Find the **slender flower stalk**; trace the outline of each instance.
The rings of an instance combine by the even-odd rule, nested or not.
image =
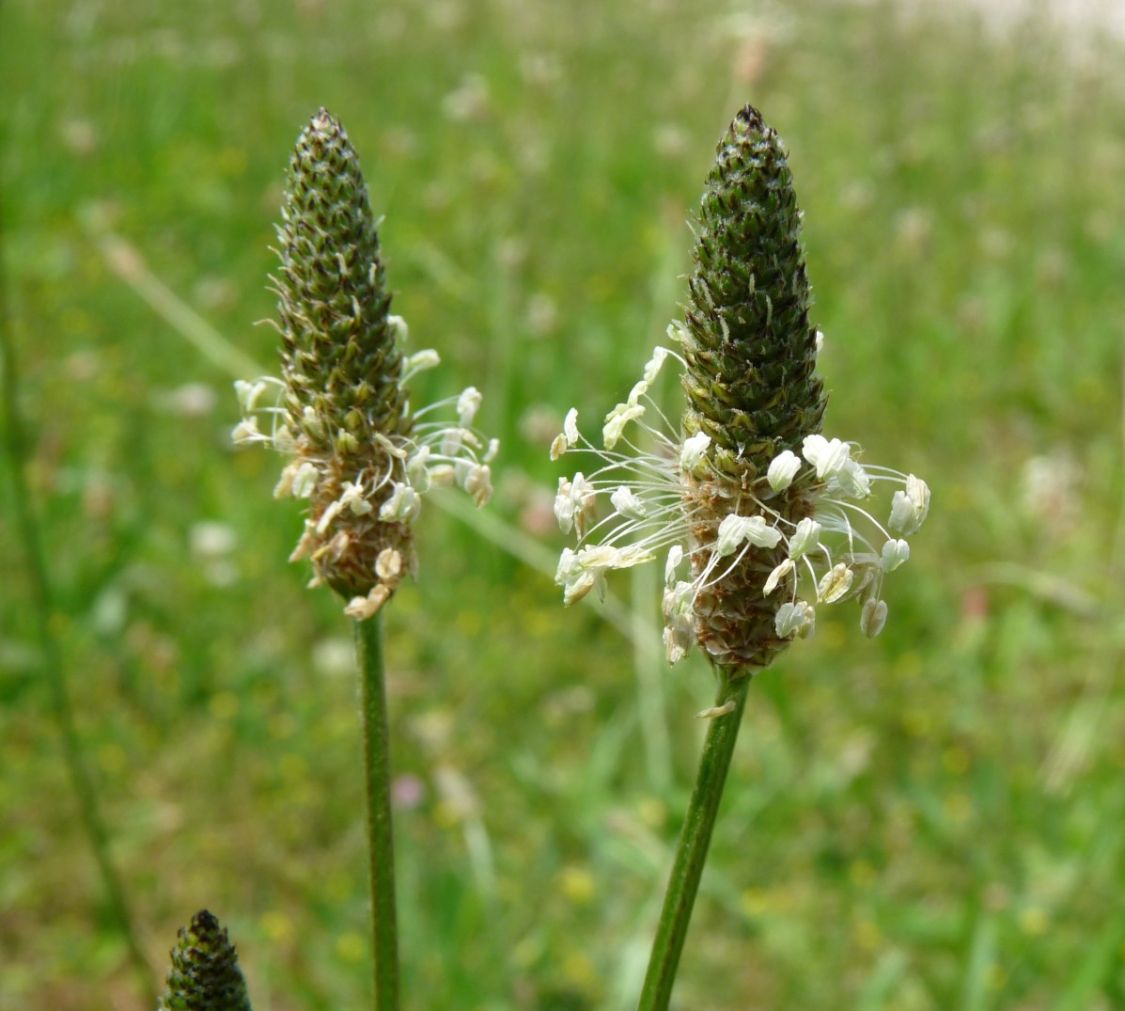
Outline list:
[[[706,859],[711,836],[747,698],[750,679],[720,672],[720,684],[715,709],[718,714],[710,722],[701,757],[696,781],[690,801],[653,946],[643,992],[639,1007],[640,1011],[654,1011],[668,1006],[695,899]]]
[[[282,376],[235,383],[245,416],[231,435],[237,444],[266,444],[287,458],[274,495],[307,501],[307,517],[291,560],[309,559],[314,572],[310,586],[328,585],[345,599],[344,613],[355,620],[361,687],[372,895],[374,986],[378,1010],[395,1011],[400,1000],[394,888],[389,756],[380,612],[405,577],[418,571],[412,531],[426,493],[435,486],[457,485],[481,506],[492,496],[490,465],[499,447],[471,427],[482,397],[474,387],[419,410],[412,409],[407,383],[419,372],[440,364],[435,350],[409,351],[407,322],[391,312],[376,222],[356,153],[340,123],[322,108],[300,134],[290,160],[281,223],[277,230],[280,269],[274,280],[282,342]]]
[[[721,702],[703,714],[713,720],[669,886],[640,1007],[650,1011],[667,1007],[749,681],[796,638],[814,634],[816,608],[856,599],[862,632],[877,636],[886,622],[883,579],[910,558],[908,541],[929,513],[930,491],[921,478],[862,462],[858,444],[820,434],[827,398],[815,368],[824,337],[809,322],[811,295],[800,237],[801,220],[784,144],[749,105],[738,113],[721,141],[701,200],[685,316],[668,327],[669,347],[658,346],[628,396],[605,417],[600,448],[582,434],[573,408],[552,447],[552,458],[575,452],[592,460],[587,472],[560,479],[554,510],[562,530],[577,533],[577,548],[563,550],[556,576],[568,605],[603,587],[606,572],[665,557],[664,642],[669,663],[677,663],[697,643],[717,670]],[[668,361],[678,364],[686,403],[681,422],[674,427],[649,391]],[[890,502],[875,506],[881,491]]]
[[[207,910],[202,910],[193,917],[189,926],[179,930],[176,944],[170,953],[171,967],[167,977],[167,987],[157,1006],[157,1011],[252,1011],[244,978],[238,964],[237,954],[226,929],[222,928],[217,918]]]
[[[366,781],[370,883],[373,917],[375,965],[385,967],[385,971],[375,973],[375,1006],[380,1009],[397,1007],[399,988],[391,794],[391,775],[388,745],[388,726],[381,628],[382,616],[378,614],[369,619],[356,622],[356,645],[360,670]]]
[[[87,762],[78,730],[66,671],[59,643],[52,629],[54,602],[42,537],[25,472],[29,451],[24,421],[20,411],[18,365],[13,341],[8,329],[4,277],[0,271],[0,364],[4,421],[5,456],[11,480],[18,538],[25,554],[44,675],[50,697],[53,714],[63,746],[63,756],[71,788],[77,802],[81,828],[97,866],[112,918],[125,944],[140,989],[149,1005],[155,1000],[153,973],[139,941],[126,891],[110,851],[109,834],[100,808],[95,780]],[[4,258],[0,249],[0,269]]]

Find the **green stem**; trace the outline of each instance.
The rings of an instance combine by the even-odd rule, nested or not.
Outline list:
[[[62,742],[64,760],[71,787],[77,801],[80,823],[99,871],[112,916],[125,943],[140,989],[149,1007],[156,1003],[152,969],[139,943],[124,886],[111,857],[107,830],[100,810],[94,778],[86,762],[76,724],[73,705],[60,648],[52,627],[54,604],[40,529],[33,507],[25,470],[30,453],[18,402],[19,383],[14,343],[8,329],[2,264],[3,256],[0,248],[0,367],[2,373],[5,455],[10,476],[16,526],[25,557],[37,636],[52,710]]]
[[[739,729],[751,679],[743,673],[722,671],[716,704],[718,708],[733,703],[729,712],[711,718],[704,744],[697,776],[668,884],[639,1004],[639,1011],[664,1011],[668,1008],[679,962],[706,858],[714,824]]]
[[[372,909],[375,1005],[376,1011],[397,1011],[399,1004],[399,981],[391,803],[391,771],[388,744],[388,726],[380,615],[356,623],[357,654],[362,685],[362,706]]]

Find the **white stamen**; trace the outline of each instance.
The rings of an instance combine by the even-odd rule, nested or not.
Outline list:
[[[380,507],[379,518],[385,522],[412,523],[418,516],[421,506],[420,496],[409,484],[394,482],[392,494]]]
[[[568,447],[573,448],[579,441],[580,435],[577,425],[577,417],[578,413],[575,408],[571,408],[567,413],[564,419],[563,432]]]
[[[882,547],[881,560],[883,570],[888,573],[898,568],[910,558],[910,548],[908,543],[905,539],[887,540]]]
[[[258,380],[252,383],[242,380],[236,380],[234,385],[239,402],[243,411],[248,413],[254,410],[261,395],[267,387],[266,380]]]
[[[830,493],[838,493],[850,498],[861,499],[867,498],[870,493],[871,480],[864,468],[854,461],[848,459],[840,470],[834,473],[828,482],[827,489]]]
[[[786,639],[790,638],[796,634],[804,638],[811,637],[815,629],[815,611],[813,607],[803,600],[782,604],[775,615],[775,629],[779,638]]]
[[[800,458],[789,450],[784,450],[771,461],[767,473],[767,480],[771,488],[776,492],[783,491],[789,487],[801,466]]]
[[[794,533],[790,538],[789,545],[789,558],[797,559],[815,549],[819,544],[823,528],[816,520],[806,517],[799,522]]]
[[[440,363],[440,357],[435,349],[424,349],[406,357],[404,361],[404,380],[421,372],[437,367]]]
[[[391,314],[387,318],[387,325],[392,334],[395,341],[400,344],[405,344],[409,338],[409,328],[405,319],[398,315]]]
[[[731,514],[724,518],[719,527],[715,544],[715,553],[721,557],[729,556],[744,543],[748,542],[758,547],[771,548],[775,547],[782,537],[781,532],[767,524],[762,516],[745,517]]]
[[[821,480],[837,475],[846,467],[850,457],[850,446],[838,439],[827,440],[822,435],[811,435],[804,438],[802,445],[802,452],[806,460],[816,468],[816,477]]]
[[[343,611],[346,615],[356,620],[367,620],[375,614],[390,596],[390,590],[384,585],[378,584],[371,589],[366,597],[357,596],[351,599]]]
[[[464,489],[471,497],[478,508],[484,505],[491,499],[493,492],[490,467],[485,464],[472,467],[464,484]]]
[[[388,582],[397,578],[402,573],[402,556],[396,549],[389,547],[382,550],[376,558],[375,567],[376,574],[381,581]]]
[[[680,468],[685,471],[692,471],[702,460],[711,442],[711,437],[703,433],[699,433],[684,440],[680,455]]]
[[[827,604],[834,603],[843,597],[851,587],[854,577],[854,573],[845,563],[838,563],[819,581],[817,588],[817,601]]]
[[[669,549],[665,565],[664,577],[667,586],[671,586],[675,581],[677,571],[684,558],[684,551],[682,545],[676,544]]]
[[[429,446],[422,446],[407,460],[405,468],[407,481],[420,495],[425,494],[431,488],[432,480],[427,464],[431,455],[431,450]]]
[[[349,508],[354,515],[365,515],[373,512],[373,505],[366,499],[363,487],[359,483],[349,482],[344,482],[339,502],[342,507]]]
[[[475,387],[469,386],[459,395],[456,406],[460,427],[470,427],[482,402],[482,394]]]
[[[263,437],[258,428],[257,418],[252,416],[243,419],[235,426],[231,433],[231,439],[237,445],[258,441]]]
[[[861,610],[860,627],[863,634],[870,638],[878,636],[884,627],[887,619],[887,605],[885,601],[874,598],[870,598],[864,602]]]
[[[341,502],[338,500],[330,503],[321,514],[315,528],[317,534],[323,536],[329,528],[332,522],[339,513],[343,511],[344,507]]]
[[[291,484],[291,494],[298,498],[310,498],[319,480],[319,476],[316,466],[308,461],[304,461],[297,468],[293,476]]]
[[[615,406],[613,410],[607,414],[603,428],[603,443],[606,449],[613,449],[623,433],[625,427],[629,421],[638,419],[643,416],[645,409],[643,405],[637,404],[622,403]]]
[[[776,588],[781,580],[790,574],[795,570],[795,562],[791,559],[786,559],[772,570],[765,583],[763,589],[763,596],[769,596]]]
[[[621,485],[611,494],[611,503],[616,511],[621,515],[636,519],[643,519],[647,513],[644,502],[627,486]]]

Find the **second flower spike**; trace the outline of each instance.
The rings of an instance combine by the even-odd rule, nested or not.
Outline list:
[[[245,416],[232,435],[237,443],[265,443],[288,457],[274,495],[308,500],[306,525],[291,558],[312,560],[315,583],[326,583],[348,600],[347,613],[360,620],[374,615],[416,564],[412,529],[425,494],[436,485],[458,485],[480,505],[492,495],[490,464],[498,445],[481,437],[472,424],[482,396],[474,387],[415,412],[408,398],[410,377],[440,363],[435,350],[410,351],[406,321],[391,314],[377,227],[357,155],[340,123],[322,108],[300,134],[290,160],[278,237],[279,271],[274,279],[282,344],[282,376],[235,384]]]
[[[580,544],[563,552],[556,577],[569,604],[601,584],[606,570],[639,564],[665,551],[664,642],[673,664],[697,642],[713,662],[730,671],[747,674],[766,666],[794,637],[813,634],[817,607],[858,597],[861,629],[868,635],[879,634],[888,612],[881,595],[884,576],[910,557],[905,537],[918,530],[929,509],[929,488],[916,476],[860,463],[857,444],[820,435],[826,398],[815,368],[823,339],[809,321],[811,295],[800,238],[801,219],[784,145],[755,108],[747,106],[736,116],[721,142],[701,200],[685,316],[667,330],[673,348],[658,347],[626,400],[606,415],[600,449],[581,434],[575,411],[571,411],[551,453],[584,452],[596,461],[588,473],[560,480],[555,512],[564,531],[576,529]],[[678,362],[686,403],[679,430],[671,429],[648,391],[668,358]],[[881,488],[893,489],[884,522],[871,509]],[[612,506],[607,516],[598,511],[603,496]]]

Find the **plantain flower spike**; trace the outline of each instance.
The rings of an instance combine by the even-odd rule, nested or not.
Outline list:
[[[167,988],[159,1003],[157,1011],[252,1011],[243,976],[239,968],[235,949],[229,940],[227,931],[210,912],[203,910],[196,914],[188,927],[179,929],[177,943],[171,952],[172,965],[167,978]]]
[[[439,364],[438,353],[427,348],[410,353],[406,321],[391,314],[378,233],[358,157],[340,123],[322,108],[300,134],[289,163],[286,189],[277,233],[280,268],[274,279],[282,341],[282,376],[234,384],[245,416],[231,435],[236,444],[265,443],[288,457],[274,495],[308,500],[304,531],[290,559],[310,558],[314,571],[313,585],[327,584],[348,600],[345,612],[357,620],[371,617],[416,568],[413,531],[423,497],[433,486],[457,484],[481,506],[492,496],[490,465],[499,444],[484,440],[472,425],[482,397],[474,387],[417,411],[411,409],[407,382],[419,372]],[[445,422],[433,416],[443,410],[452,416]]]
[[[747,676],[764,667],[795,638],[813,635],[817,607],[857,599],[861,630],[874,637],[884,626],[888,608],[882,597],[884,575],[909,559],[908,537],[918,530],[929,511],[930,488],[918,477],[862,463],[858,444],[821,435],[826,396],[815,367],[824,338],[809,321],[811,294],[800,237],[801,221],[785,147],[757,110],[747,105],[738,113],[719,145],[700,205],[685,316],[667,329],[672,347],[657,347],[627,399],[606,416],[600,449],[582,434],[572,409],[552,447],[552,459],[573,451],[596,461],[587,473],[561,479],[555,509],[564,531],[577,530],[578,546],[564,551],[556,577],[567,604],[604,585],[604,573],[665,554],[664,640],[669,662],[676,663],[696,642],[715,664]],[[677,362],[686,402],[680,427],[674,430],[649,392],[666,360]],[[889,503],[872,505],[887,488]]]

